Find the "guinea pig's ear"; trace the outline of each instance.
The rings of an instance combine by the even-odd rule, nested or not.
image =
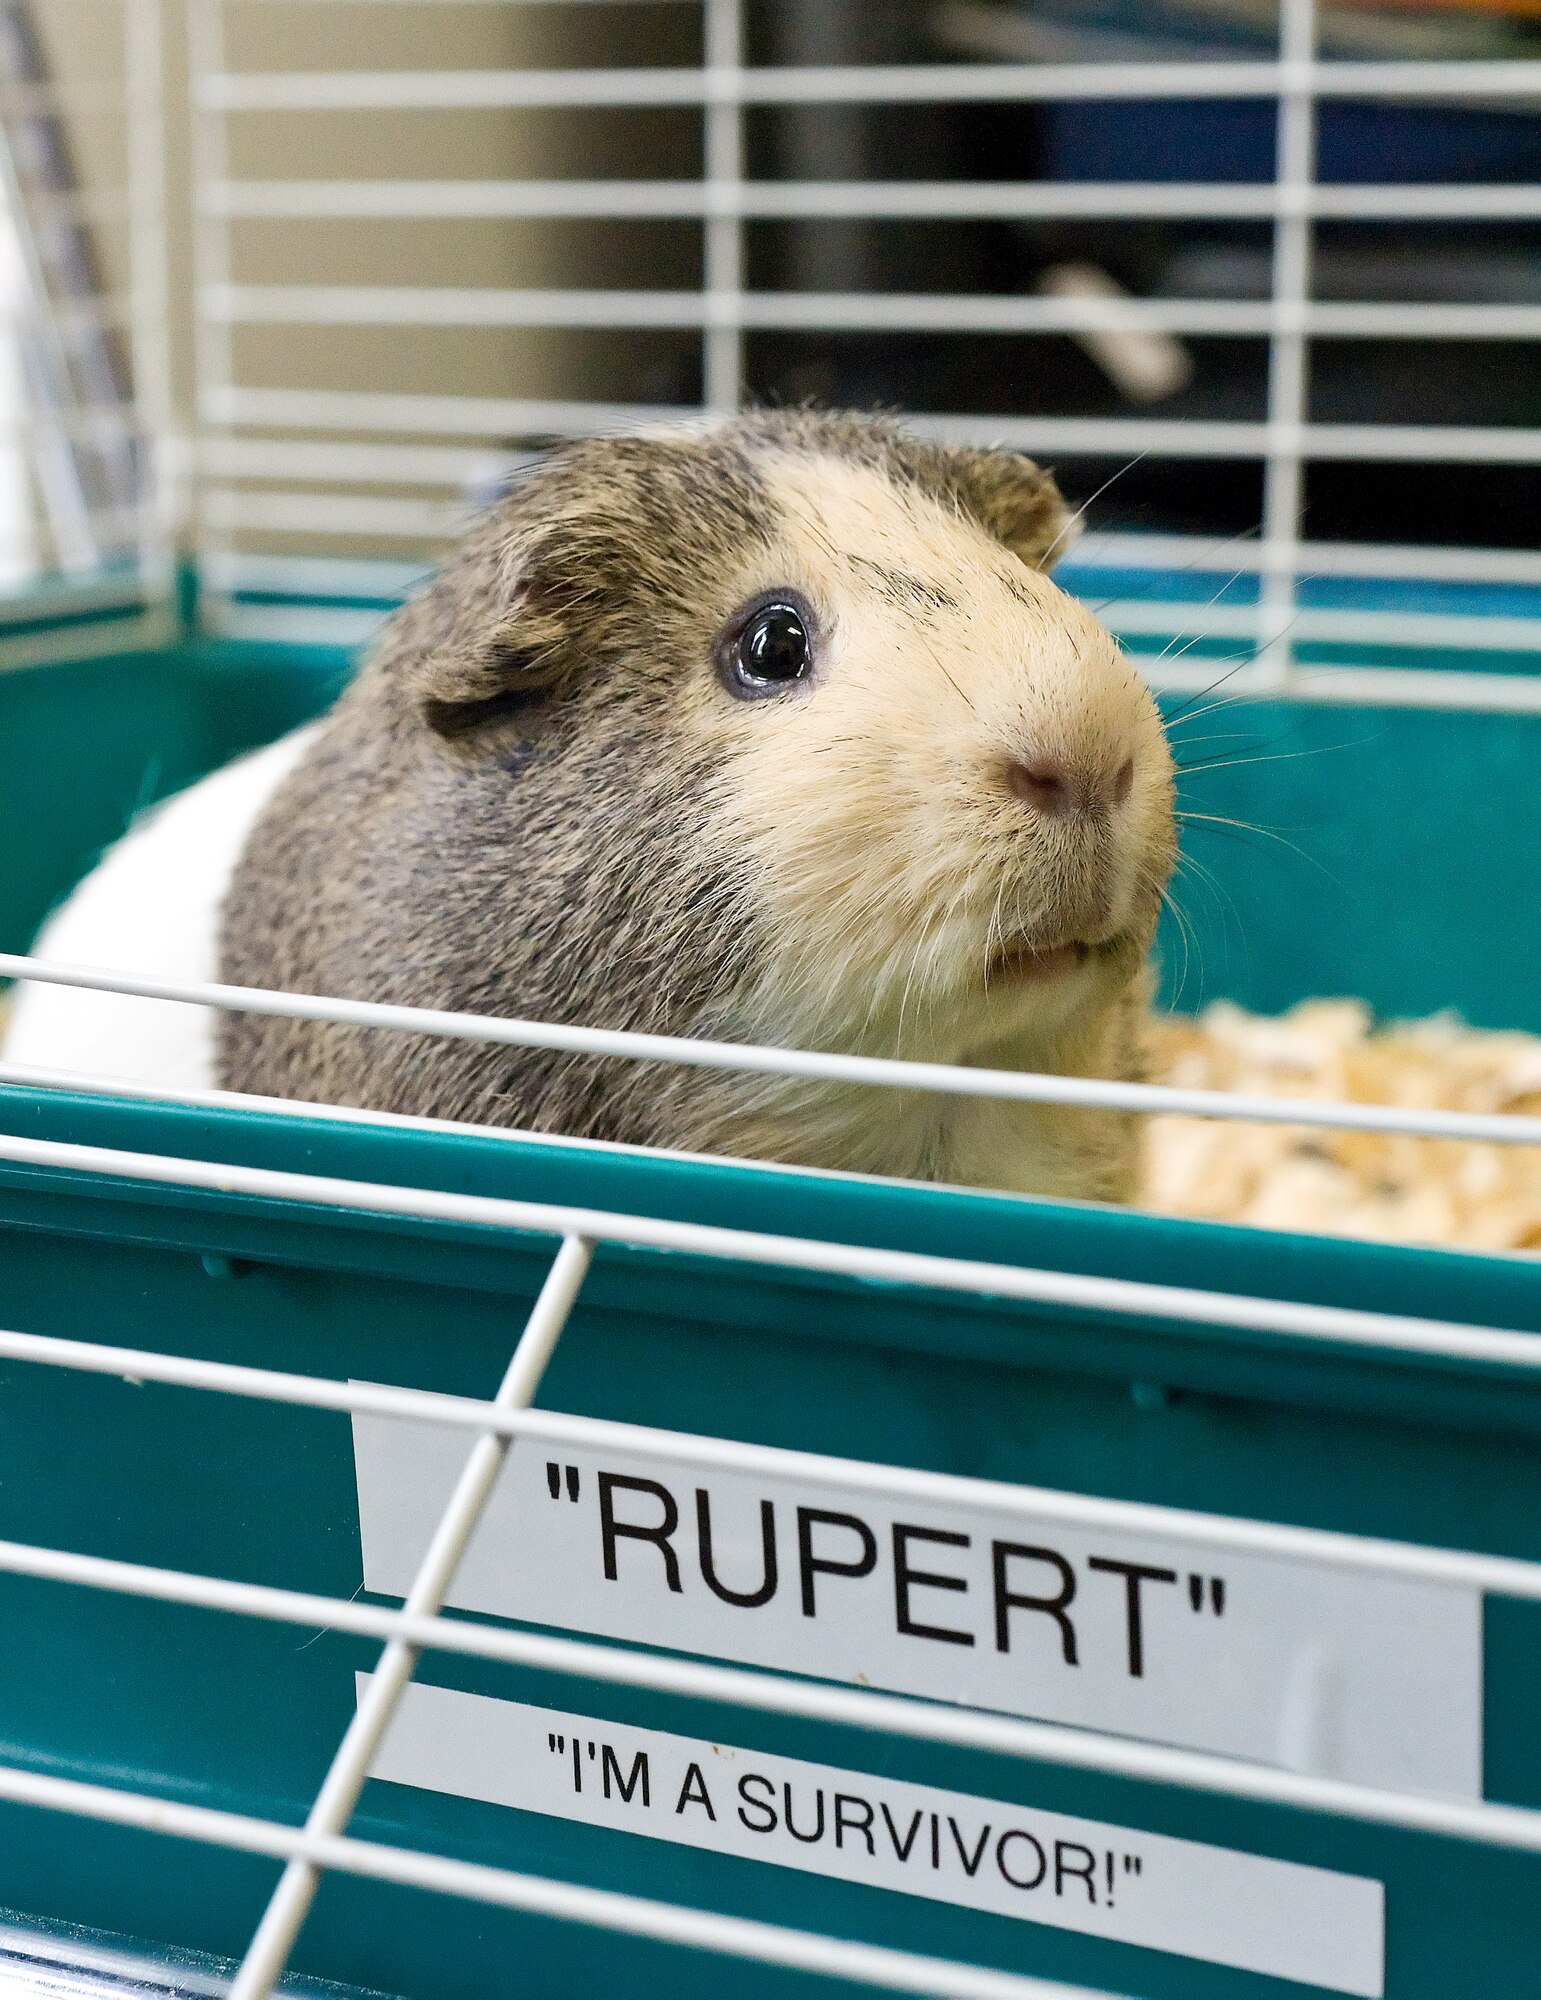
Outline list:
[[[1022,454],[1006,450],[978,450],[955,446],[947,450],[949,469],[963,504],[985,529],[1030,567],[1043,570],[1063,553],[1074,537],[1077,518],[1071,513],[1052,475]]]
[[[560,652],[534,638],[518,615],[491,629],[438,652],[427,661],[423,678],[423,712],[431,727],[443,736],[456,737],[488,722],[532,706],[562,679],[565,663]]]
[[[437,732],[450,738],[533,706],[567,680],[573,665],[572,630],[556,580],[544,574],[532,548],[516,564],[505,561],[497,595],[499,609],[482,622],[466,620],[426,656],[418,675],[424,717]]]

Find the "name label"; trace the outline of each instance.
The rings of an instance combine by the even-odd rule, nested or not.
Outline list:
[[[372,1769],[374,1778],[639,1835],[1126,1943],[1375,2000],[1383,1993],[1384,1892],[1380,1882],[898,1780],[417,1683],[408,1689]]]
[[[962,1479],[928,1483],[921,1498],[901,1475],[864,1467],[860,1489],[820,1480],[817,1461],[775,1452],[749,1471],[691,1462],[687,1441],[645,1432],[646,1443],[560,1449],[516,1443],[453,1585],[450,1602],[465,1610],[1215,1752],[1390,1789],[1481,1796],[1482,1622],[1480,1594],[1465,1588],[1206,1544],[1189,1531],[1136,1535],[1001,1504],[1002,1489]],[[354,1435],[365,1587],[404,1598],[471,1445],[465,1430],[360,1414]]]

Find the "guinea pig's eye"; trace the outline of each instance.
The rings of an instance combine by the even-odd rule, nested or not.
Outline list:
[[[807,676],[813,664],[812,619],[800,601],[789,594],[764,599],[733,621],[717,647],[719,671],[729,691],[742,699],[773,694]]]

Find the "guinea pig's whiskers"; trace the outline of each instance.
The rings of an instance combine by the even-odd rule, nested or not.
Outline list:
[[[1249,648],[1240,654],[1221,656],[1228,664],[1225,672],[1190,698],[1165,719],[1165,727],[1169,737],[1176,737],[1180,725],[1193,723],[1231,702],[1210,702],[1208,698],[1258,656],[1255,649]],[[1179,634],[1151,661],[1152,666],[1180,659],[1205,636],[1200,632],[1190,636],[1177,652],[1171,651]],[[1299,610],[1277,637],[1282,640],[1290,635],[1302,614]]]
[[[1169,718],[1166,724],[1169,734],[1179,722],[1196,720],[1213,711],[1213,707],[1195,709],[1194,704],[1203,701],[1248,665],[1254,663],[1258,656],[1255,649],[1249,649],[1239,655],[1222,657],[1233,662],[1224,673],[1193,697]],[[1298,611],[1277,636],[1281,641],[1292,633],[1302,613]],[[1172,659],[1181,658],[1202,635],[1195,635]],[[1158,657],[1158,661],[1168,657],[1165,652]]]
[[[944,905],[931,905],[920,926],[901,994],[895,1033],[902,1042],[911,995],[916,992],[916,981],[923,958],[929,950],[933,940],[945,932],[960,904],[972,895],[974,875],[971,870]],[[935,979],[924,980],[917,994],[917,1008],[923,1003],[934,1014],[937,996]],[[920,1020],[917,1014],[916,1029],[920,1029]]]
[[[1188,636],[1174,653],[1173,648],[1182,635],[1178,635],[1150,661],[1152,667],[1164,664],[1172,664],[1183,658],[1209,636],[1202,631]],[[1209,657],[1235,671],[1237,667],[1247,664],[1256,656],[1250,648],[1237,653],[1216,654]],[[1212,685],[1217,686],[1230,675],[1224,675]],[[1199,699],[1212,690],[1206,689],[1193,699]]]
[[[1343,744],[1330,744],[1283,752],[1268,752],[1263,754],[1213,758],[1189,764],[1178,764],[1177,769],[1185,776],[1199,776],[1222,770],[1238,768],[1250,765],[1293,761],[1339,751],[1354,746]]]
[[[991,967],[995,962],[998,950],[1003,954],[1005,947],[1005,934],[1003,912],[1006,884],[1003,880],[998,887],[994,904],[986,929],[984,948],[983,983],[987,992],[989,988]]]
[[[1179,827],[1195,824],[1212,824],[1247,833],[1257,833],[1269,837],[1283,839],[1271,830],[1250,822],[1223,815],[1200,813],[1180,810],[1173,814]]]
[[[1169,739],[1185,740],[1181,732],[1212,715],[1237,706],[1256,705],[1257,698],[1245,689],[1222,695],[1213,700],[1207,698],[1232,675],[1228,672],[1206,689],[1192,696],[1189,702],[1164,720],[1164,727]],[[1246,664],[1252,655],[1242,655],[1239,664]],[[1192,704],[1201,702],[1205,705],[1196,707]]]
[[[1213,564],[1215,560],[1246,542],[1261,538],[1264,524],[1260,521],[1213,544],[1203,547],[1187,562],[1169,573],[1177,575],[1190,575],[1202,568]],[[1250,573],[1246,568],[1241,568],[1233,575],[1217,594],[1217,598],[1240,577]]]
[[[1276,830],[1253,823],[1219,815],[1179,811],[1174,816],[1180,829],[1193,825],[1209,825],[1239,837],[1254,834],[1283,846],[1315,868],[1337,887],[1347,893],[1345,885],[1315,856]]]
[[[1182,950],[1182,966],[1173,1000],[1180,1001],[1186,989],[1192,958],[1197,951],[1197,940],[1188,919],[1170,888],[1163,884],[1158,888],[1162,906],[1169,911],[1176,925]],[[1199,977],[1202,986],[1202,966]]]
[[[1222,696],[1212,701],[1207,699],[1244,667],[1255,662],[1256,653],[1249,651],[1236,657],[1225,673],[1191,698],[1189,703],[1165,720],[1164,726],[1169,739],[1181,741],[1178,731],[1179,725],[1188,725],[1225,710],[1239,706],[1256,706],[1262,698],[1246,689]],[[1201,708],[1192,705],[1200,702],[1205,703]]]
[[[903,1042],[905,1018],[910,996],[922,957],[938,920],[934,911],[923,922],[915,943],[900,1000],[896,1029],[896,1039],[902,1048]]]
[[[1221,599],[1246,572],[1238,569],[1224,581],[1216,592],[1200,608],[1201,612],[1215,607]],[[1156,657],[1157,663],[1167,659],[1173,648],[1184,635],[1178,631]],[[1192,635],[1174,657],[1180,657],[1205,636],[1201,631]]]
[[[1267,739],[1262,738],[1252,732],[1220,732],[1196,738],[1184,738],[1179,740],[1176,747],[1183,750],[1195,750],[1206,744],[1226,744],[1232,746],[1243,746],[1246,751],[1268,747]],[[1174,767],[1181,772],[1199,766],[1185,764],[1181,757],[1173,756]],[[1233,747],[1220,754],[1227,755],[1240,755],[1244,752]]]
[[[1171,575],[1189,575],[1245,541],[1260,537],[1263,523],[1259,522],[1210,546],[1202,548],[1187,562],[1166,572]],[[1090,608],[1096,615],[1120,600],[1112,598]],[[1236,577],[1249,573],[1243,570],[1236,572]]]
[[[1364,748],[1378,740],[1378,733],[1352,741],[1307,746],[1291,750],[1278,750],[1275,746],[1283,739],[1276,737],[1270,742],[1254,738],[1253,743],[1260,754],[1225,754],[1187,764],[1177,762],[1177,769],[1185,775],[1199,775],[1209,771],[1243,766],[1248,764],[1290,761],[1327,754],[1338,754],[1345,750]],[[1225,741],[1226,737],[1216,737],[1204,740]]]
[[[1176,872],[1180,874],[1185,870],[1190,870],[1196,879],[1203,881],[1220,893],[1229,896],[1218,876],[1206,865],[1190,854],[1181,852],[1177,858]]]
[[[1115,484],[1150,454],[1148,450],[1142,452],[1116,471],[1067,519],[1058,533],[1038,560],[1041,568],[1047,570],[1056,553],[1075,530],[1092,506]]]
[[[1215,872],[1191,855],[1181,855],[1176,869],[1179,875],[1190,875],[1195,883],[1213,895],[1217,908],[1223,905],[1235,922],[1238,936],[1245,949],[1246,935],[1238,907],[1222,880]]]
[[[1224,696],[1180,719],[1190,722],[1196,722],[1208,716],[1241,706],[1255,706],[1258,698],[1244,690],[1240,692]],[[1184,739],[1176,734],[1173,725],[1169,723],[1166,728],[1169,739],[1182,743]]]
[[[934,649],[928,646],[927,650],[937,668],[971,713],[977,713],[974,704],[948,669]]]
[[[1233,731],[1235,732],[1211,732],[1201,738],[1184,737],[1184,747],[1191,748],[1203,743],[1220,742],[1236,743],[1241,742],[1249,742],[1255,745],[1263,741],[1251,732]]]

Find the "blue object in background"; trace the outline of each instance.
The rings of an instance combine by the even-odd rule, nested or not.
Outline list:
[[[1275,173],[1276,109],[1270,100],[1161,100],[1143,103],[1083,102],[1046,106],[1043,175],[1050,180],[1255,183],[1272,181]],[[1541,119],[1517,113],[1326,101],[1318,109],[1318,177],[1322,182],[1352,184],[1525,180],[1541,172]]]

